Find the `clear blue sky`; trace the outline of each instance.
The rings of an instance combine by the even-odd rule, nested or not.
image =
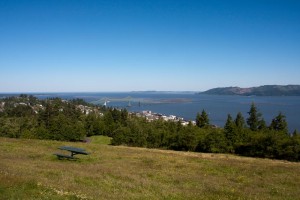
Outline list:
[[[201,91],[215,87],[236,86],[244,87],[271,84],[300,84],[300,0],[217,0],[134,0],[130,1],[122,0],[40,0],[32,1],[0,0],[0,92],[80,92],[150,90]]]

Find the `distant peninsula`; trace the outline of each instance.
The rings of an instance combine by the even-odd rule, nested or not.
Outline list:
[[[200,92],[199,94],[220,95],[231,95],[252,96],[300,96],[300,85],[262,85],[264,86],[254,87],[245,88],[235,87],[225,87],[215,88],[208,90],[204,92]]]

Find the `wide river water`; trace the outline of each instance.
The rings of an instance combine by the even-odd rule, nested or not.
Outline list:
[[[227,114],[231,114],[234,119],[238,112],[241,112],[246,120],[251,103],[254,102],[269,126],[271,120],[281,112],[285,115],[287,120],[290,131],[300,130],[300,122],[299,118],[300,114],[300,96],[291,97],[283,96],[278,97],[238,96],[212,95],[205,95],[192,93],[158,92],[116,92],[114,93],[59,93],[33,94],[39,98],[58,97],[66,99],[81,98],[87,101],[101,105],[103,105],[105,101],[107,106],[122,108],[137,112],[146,110],[167,115],[175,115],[179,117],[182,117],[187,120],[195,120],[196,114],[204,109],[209,114],[210,122],[218,126],[223,127],[227,118]]]

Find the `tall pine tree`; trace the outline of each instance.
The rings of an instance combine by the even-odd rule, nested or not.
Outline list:
[[[225,126],[224,127],[224,133],[227,140],[228,148],[229,151],[233,152],[233,147],[236,141],[236,140],[235,123],[232,118],[230,114],[228,114],[228,115]]]
[[[205,126],[209,125],[210,121],[209,123],[209,119],[208,115],[204,109],[203,108],[201,115],[198,113],[197,112],[196,121],[196,125],[201,128],[205,127]]]
[[[240,128],[244,128],[245,124],[245,121],[243,116],[241,112],[238,112],[238,113],[235,120],[235,125]]]
[[[284,115],[280,112],[272,121],[270,126],[270,130],[271,129],[278,131],[282,131],[286,133],[288,133],[288,126],[287,124],[285,115]]]
[[[248,124],[250,129],[253,131],[257,131],[259,128],[259,127],[261,120],[261,113],[259,113],[254,103],[252,103],[251,106],[249,113],[248,111],[249,117],[248,119],[247,117],[247,124]]]

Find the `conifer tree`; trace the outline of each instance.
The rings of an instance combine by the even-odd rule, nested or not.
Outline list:
[[[296,128],[292,134],[293,137],[295,137],[300,134],[299,133]]]
[[[265,121],[263,117],[258,123],[258,130],[263,130],[267,128],[266,122]]]
[[[228,148],[231,151],[233,151],[233,145],[235,144],[236,140],[235,123],[232,118],[230,114],[228,114],[225,126],[224,127],[224,133],[227,140]]]
[[[243,116],[241,112],[238,112],[238,113],[235,120],[235,125],[240,128],[244,128],[245,124],[245,121]]]
[[[230,114],[228,114],[225,126],[224,127],[225,132],[232,132],[234,127],[234,123]]]
[[[254,103],[252,103],[251,106],[249,113],[248,111],[249,117],[247,120],[247,123],[252,131],[257,131],[259,126],[259,124],[261,120],[261,113],[259,113]]]
[[[206,126],[209,125],[209,119],[208,115],[204,109],[203,108],[201,115],[198,113],[197,112],[196,121],[196,125],[201,128]]]
[[[285,115],[284,115],[280,112],[272,121],[270,126],[270,130],[271,129],[278,131],[282,131],[286,133],[288,133],[288,126],[287,124]]]

